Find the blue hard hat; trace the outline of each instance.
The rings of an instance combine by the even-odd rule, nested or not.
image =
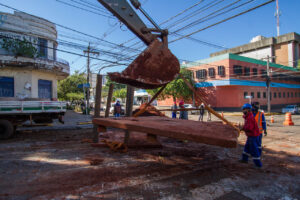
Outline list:
[[[243,105],[242,110],[247,109],[252,109],[252,106],[248,103],[247,103]]]

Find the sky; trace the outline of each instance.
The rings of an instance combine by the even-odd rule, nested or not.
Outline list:
[[[1,0],[1,3],[33,15],[41,17],[57,24],[58,24],[89,35],[83,35],[57,25],[59,49],[72,52],[83,55],[83,47],[87,47],[89,42],[94,50],[101,54],[95,59],[91,59],[91,71],[96,73],[103,67],[102,74],[109,72],[123,70],[126,66],[134,58],[146,47],[142,42],[113,16],[96,0]],[[169,48],[178,59],[182,62],[194,61],[209,57],[210,53],[220,51],[226,48],[230,48],[248,43],[254,36],[261,35],[267,37],[273,37],[277,35],[275,13],[277,4],[273,2],[264,6],[230,20],[199,32],[190,36],[198,41],[185,38],[177,41],[169,43]],[[169,36],[169,42],[181,37],[173,33],[178,30],[177,34],[186,35],[196,31],[268,1],[269,0],[140,0],[142,7],[158,25],[169,19],[169,21],[161,25],[163,29],[167,28],[171,34]],[[300,4],[300,0],[279,0],[280,18],[280,34],[284,34],[292,32],[300,33],[300,16],[299,12]],[[71,74],[75,71],[86,72],[86,57],[61,52],[57,51],[57,57],[67,60],[70,64]],[[242,4],[246,4],[231,11],[218,16],[213,15]],[[13,10],[0,5],[0,12],[8,12],[12,14]],[[120,65],[114,66],[101,59],[125,64],[124,66]],[[142,19],[149,27],[154,27],[141,15],[140,11],[136,11]],[[194,22],[193,26],[189,28],[179,29]],[[123,42],[126,48],[119,47]],[[66,45],[67,42],[72,42],[71,46]],[[115,57],[121,54],[123,58]],[[78,7],[76,8],[65,3]],[[176,17],[179,13],[183,13]],[[198,20],[197,24],[194,23]]]

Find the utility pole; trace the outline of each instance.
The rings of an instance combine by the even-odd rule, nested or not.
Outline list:
[[[276,0],[276,11],[275,15],[277,20],[276,19],[277,23],[277,38],[280,34],[280,26],[279,21],[280,13],[279,9],[278,0]]]
[[[90,46],[90,42],[86,51],[85,49],[84,52],[85,53],[87,54],[87,83],[91,85],[90,82],[90,54],[97,55],[99,55],[99,52],[92,51]],[[90,91],[90,87],[87,91],[86,95],[87,97],[87,103],[86,107],[89,108]]]
[[[127,85],[127,89],[126,104],[126,116],[130,117],[132,114],[133,107],[134,93],[134,87],[133,87],[129,85]]]
[[[267,110],[269,114],[271,111],[271,95],[270,86],[271,82],[270,69],[270,58],[274,58],[277,56],[271,56],[267,55],[267,57],[261,59],[264,59],[262,60],[267,59],[267,74],[266,78],[267,94]]]
[[[271,111],[271,103],[270,88],[270,80],[271,82],[270,76],[269,61],[270,56],[268,54],[267,59],[267,76],[266,80],[267,90],[267,109],[269,114]]]

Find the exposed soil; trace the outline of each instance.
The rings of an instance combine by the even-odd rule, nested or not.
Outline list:
[[[157,39],[155,39],[125,70],[120,73],[116,72],[108,74],[111,80],[119,83],[128,84],[134,87],[148,89],[152,89],[160,87],[166,84],[174,79],[178,74],[180,70],[180,65],[178,60],[164,44]]]
[[[0,142],[0,199],[87,199],[219,199],[300,199],[300,135],[299,126],[289,127],[282,127],[282,121],[269,126],[268,136],[263,139],[264,146],[263,153],[263,169],[255,169],[252,162],[245,164],[238,163],[242,150],[241,145],[233,149],[229,149],[191,142],[159,137],[162,148],[146,148],[145,135],[133,134],[131,144],[140,142],[141,146],[137,148],[129,148],[127,153],[112,152],[108,147],[93,147],[90,142],[93,135],[91,129],[81,130],[47,131],[37,132],[25,131],[21,132],[13,139]],[[117,140],[123,138],[122,131],[110,129],[104,137]],[[246,137],[242,134],[239,138],[239,143],[244,144]],[[300,124],[300,115],[294,118],[295,124]]]
[[[143,113],[138,116],[163,116],[161,117],[165,116],[165,114],[156,109],[154,106],[150,105],[149,105]],[[132,115],[133,115],[138,112],[142,109],[144,109],[147,103],[145,103],[141,105],[140,108],[135,109],[132,113]]]

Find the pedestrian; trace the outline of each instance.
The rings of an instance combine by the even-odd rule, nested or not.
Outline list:
[[[243,163],[248,163],[248,157],[251,156],[256,167],[262,167],[262,164],[260,159],[259,142],[259,135],[260,135],[258,126],[253,115],[252,110],[251,112],[252,107],[250,104],[246,103],[242,108],[243,112],[243,117],[245,121],[242,129],[245,133],[247,136],[247,140],[242,155],[242,159],[239,161]]]
[[[117,100],[116,104],[114,106],[114,116],[116,117],[120,117],[121,113],[121,105],[119,100]]]
[[[200,113],[198,121],[199,121],[203,122],[203,118],[205,110],[204,104],[202,102],[199,109]]]
[[[257,123],[259,130],[260,135],[259,136],[259,148],[260,154],[262,151],[262,142],[263,132],[265,137],[266,135],[267,137],[266,122],[265,117],[263,113],[259,111],[259,102],[253,102],[252,105],[252,112],[255,119]]]
[[[207,121],[211,121],[211,113],[207,108]],[[211,107],[209,103],[208,106],[209,107]]]
[[[188,120],[188,112],[185,110],[181,110],[180,112],[179,119],[183,119]],[[179,108],[181,109],[185,109],[184,105],[184,101],[181,100],[179,103]]]
[[[172,118],[177,118],[177,110],[176,112],[177,106],[176,101],[174,101],[174,105],[170,108],[173,110],[172,113]]]

